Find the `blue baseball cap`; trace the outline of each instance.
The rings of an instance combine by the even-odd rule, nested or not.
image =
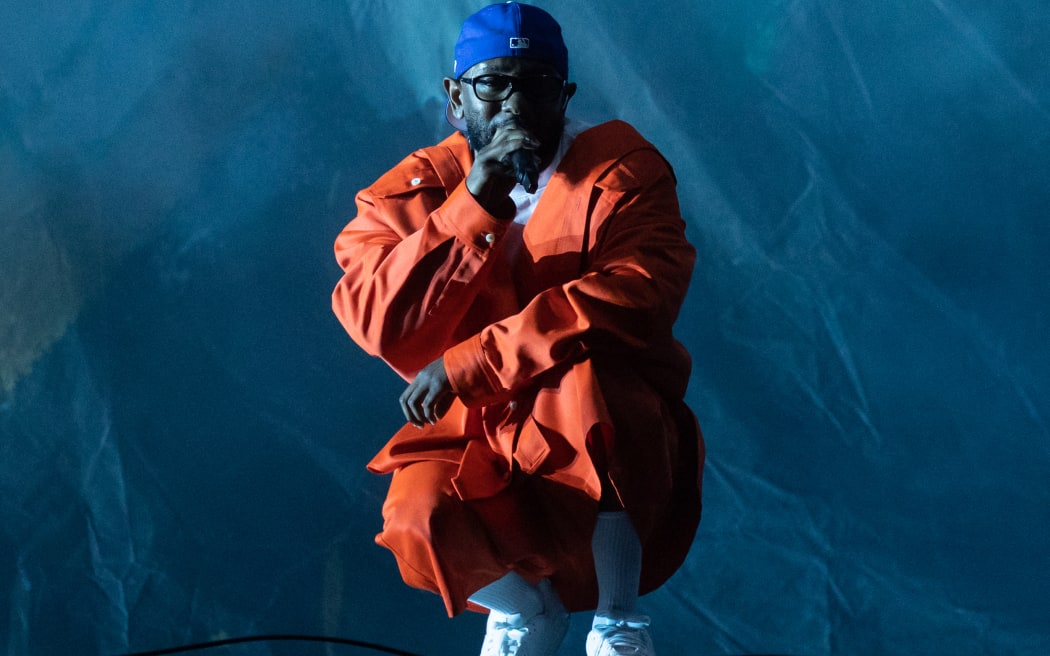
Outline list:
[[[487,6],[471,15],[464,21],[456,45],[452,77],[458,80],[468,69],[480,62],[502,57],[521,57],[535,60],[551,65],[564,79],[568,79],[568,54],[559,24],[549,13],[537,7],[517,2],[506,2]],[[450,105],[446,104],[445,113],[447,122],[459,130],[465,130],[465,122],[452,115]]]
[[[564,78],[568,79],[568,52],[563,40],[560,26],[550,14],[537,7],[517,2],[506,2],[485,7],[469,17],[464,22],[456,45],[453,76],[456,80],[467,70],[479,62],[501,57],[521,57],[541,61],[550,65]]]

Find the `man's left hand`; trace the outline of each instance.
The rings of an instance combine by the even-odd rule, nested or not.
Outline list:
[[[444,367],[442,356],[422,369],[400,397],[400,405],[407,421],[420,428],[426,423],[435,424],[448,410],[456,395],[453,390]]]

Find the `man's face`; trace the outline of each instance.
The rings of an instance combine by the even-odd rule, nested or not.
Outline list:
[[[463,118],[466,124],[466,136],[473,151],[477,152],[489,144],[498,130],[509,123],[514,122],[535,136],[541,144],[537,151],[543,166],[547,165],[554,156],[563,130],[565,106],[575,91],[575,84],[568,84],[558,97],[543,99],[515,90],[509,97],[501,101],[488,101],[479,99],[470,83],[446,78],[445,85],[454,115]],[[480,62],[463,73],[463,78],[476,78],[486,75],[506,75],[518,78],[546,75],[558,76],[553,67],[536,61],[515,57],[505,57]]]

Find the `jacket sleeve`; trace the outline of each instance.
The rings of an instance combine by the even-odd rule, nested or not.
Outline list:
[[[333,310],[351,337],[368,353],[381,357],[399,374],[409,380],[455,341],[452,336],[483,281],[490,256],[506,229],[506,224],[484,211],[461,181],[448,195],[426,158],[416,153],[356,197],[358,215],[341,232],[335,242],[335,258],[344,272],[333,293]]]
[[[665,160],[654,150],[645,149],[632,152],[598,182],[592,220],[599,226],[590,264],[582,277],[540,292],[521,312],[484,328],[481,332],[445,352],[445,366],[453,387],[467,406],[488,404],[505,397],[559,364],[599,350],[614,353],[627,359],[637,359],[640,354],[674,353],[672,327],[685,296],[695,260],[695,249],[686,240],[672,173]]]

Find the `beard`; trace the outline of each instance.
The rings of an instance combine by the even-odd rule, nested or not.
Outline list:
[[[540,141],[540,146],[535,150],[541,162],[541,170],[551,162],[558,148],[564,127],[564,115],[559,113],[540,123],[519,123],[522,128],[530,132]],[[478,111],[467,111],[464,116],[466,127],[465,136],[472,151],[476,153],[490,144],[502,123],[497,124],[489,121]]]

